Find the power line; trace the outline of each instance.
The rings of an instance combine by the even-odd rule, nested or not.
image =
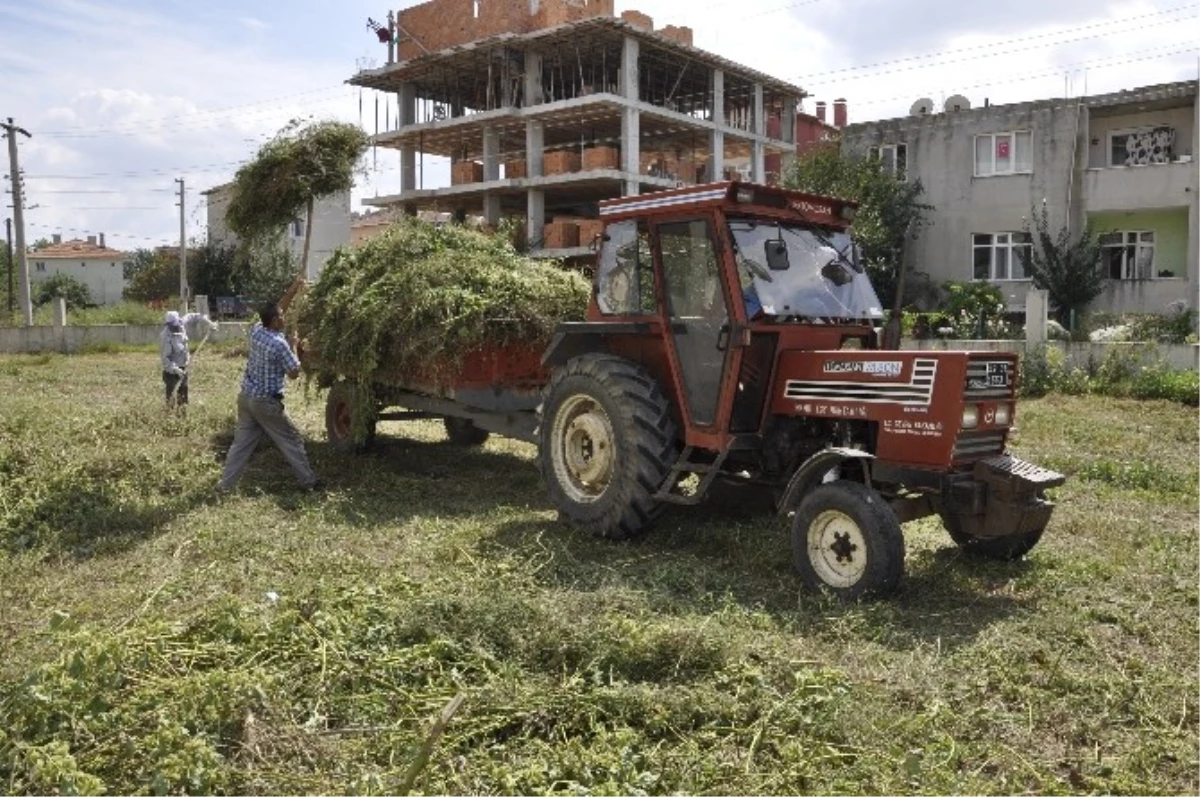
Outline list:
[[[1114,61],[1117,56],[1107,59],[1099,59],[1066,65],[1067,67],[1015,75],[1006,79],[944,88],[945,92],[957,92],[967,89],[978,88],[1015,83],[1028,82],[1034,78],[1060,75],[1081,70],[1100,70],[1115,66],[1197,52],[1197,47],[1186,47],[1165,52],[1160,51],[1176,45],[1139,50],[1129,54],[1158,52],[1158,55],[1148,55],[1138,58],[1125,58]],[[854,105],[861,106],[891,102],[911,98],[913,94],[885,98],[853,99]]]
[[[292,94],[278,96],[268,99],[215,109],[143,119],[101,127],[86,125],[69,126],[60,130],[46,131],[40,135],[55,136],[67,135],[77,132],[88,132],[114,130],[123,130],[163,121],[171,121],[194,116],[213,116],[226,114],[243,109],[262,105],[270,107],[295,107],[294,105],[280,102],[287,99],[348,88],[344,83]]]
[[[809,78],[863,70],[872,70],[877,67],[928,59],[965,52],[976,52],[981,49],[988,49],[1025,41],[1076,32],[1101,26],[1108,26],[1119,23],[1128,24],[1123,20],[1119,20],[1053,32],[1036,36],[1021,37],[969,48],[941,51],[823,72],[813,73],[803,78],[807,84],[829,84],[835,80],[814,81]],[[1002,53],[984,53],[968,58],[943,61],[925,66],[938,66],[985,58],[1003,56],[1014,53],[1105,37],[1111,35],[1115,36],[1194,18],[1194,15],[1163,20],[1134,27],[1126,27],[1120,30],[1006,50]],[[858,79],[922,68],[922,65],[902,68],[876,71],[866,75],[854,75],[837,79],[838,81]],[[1200,7],[1192,5],[1175,8],[1144,16],[1151,17],[1183,10],[1194,10]]]

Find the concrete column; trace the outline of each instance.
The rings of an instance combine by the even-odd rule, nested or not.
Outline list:
[[[1193,101],[1192,120],[1192,204],[1188,205],[1188,278],[1193,289],[1190,298],[1193,310],[1200,311],[1200,90]]]
[[[724,75],[723,70],[718,69],[714,69],[711,76],[712,96],[712,121],[719,126],[726,124],[725,113],[724,80]]]
[[[524,68],[523,97],[522,106],[527,107],[540,104],[544,101],[543,84],[543,59],[540,53],[525,51],[524,56]]]
[[[789,143],[790,147],[780,158],[780,181],[786,175],[796,160],[796,129],[797,99],[789,96],[784,103],[781,121],[781,139]]]
[[[761,141],[755,140],[752,144],[751,179],[753,182],[762,184],[766,182],[765,171],[764,145]]]
[[[529,119],[526,123],[526,168],[528,177],[538,177],[543,176],[544,170],[543,166],[544,150],[544,122]]]
[[[1089,133],[1090,125],[1090,113],[1087,107],[1077,102],[1075,113],[1079,116],[1076,120],[1075,139],[1072,149],[1073,160],[1070,165],[1068,193],[1069,203],[1066,209],[1066,224],[1073,237],[1081,232],[1086,227],[1086,211],[1087,199],[1084,195],[1084,177],[1089,159],[1090,147]]]
[[[764,94],[762,84],[756,83],[754,86],[754,101],[752,131],[759,136],[765,135],[766,131],[764,112]]]
[[[541,242],[544,236],[545,214],[545,205],[544,192],[540,189],[530,188],[527,193],[527,208],[526,231],[527,241],[536,242],[541,249]]]
[[[501,207],[499,195],[492,193],[486,193],[483,199],[483,215],[486,223],[493,227],[498,226],[501,216]]]
[[[710,133],[710,146],[708,176],[710,182],[723,180],[725,167],[724,158],[724,132],[720,130],[715,130]]]
[[[416,86],[410,83],[402,83],[397,93],[397,98],[400,130],[415,123],[416,117]],[[416,150],[411,147],[400,147],[401,192],[414,190],[416,186]]]
[[[620,95],[631,100],[639,100],[639,41],[627,35],[624,39],[620,72]]]
[[[210,315],[208,297],[204,295],[197,295],[195,298],[196,312],[206,316]]]
[[[622,114],[621,158],[622,170],[629,174],[636,175],[640,174],[640,112],[635,108],[624,108]],[[639,180],[627,178],[625,182],[623,196],[633,196],[640,193],[640,187]]]
[[[724,70],[714,69],[711,74],[712,102],[712,120],[717,127],[710,135],[709,164],[709,181],[719,181],[724,179],[724,132],[721,128],[725,125]]]
[[[64,297],[56,297],[53,302],[53,324],[56,329],[60,329],[66,327],[67,317],[67,309]]]
[[[1025,339],[1027,344],[1044,343],[1047,339],[1048,292],[1044,290],[1030,289],[1026,295]]]
[[[484,182],[499,180],[500,158],[500,139],[498,130],[485,126],[482,133],[483,143],[483,178]]]

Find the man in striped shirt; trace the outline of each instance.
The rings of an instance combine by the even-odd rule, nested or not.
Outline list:
[[[271,439],[291,467],[302,489],[310,491],[321,487],[309,463],[301,433],[285,412],[284,401],[285,379],[294,379],[299,375],[300,363],[284,332],[285,327],[284,314],[297,292],[306,284],[302,277],[297,277],[278,304],[272,303],[263,306],[259,311],[260,321],[251,328],[248,360],[237,403],[238,410],[234,436],[217,489],[222,492],[232,492],[264,432]]]

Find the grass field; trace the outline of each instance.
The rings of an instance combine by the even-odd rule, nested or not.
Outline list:
[[[211,493],[231,431],[241,359],[211,350],[199,357],[186,420],[164,415],[155,356],[147,353],[0,357],[0,793],[11,793],[688,793],[1197,793],[1198,725],[1197,411],[1175,404],[1061,396],[1021,403],[1016,451],[1070,475],[1046,538],[1025,562],[986,565],[962,558],[934,520],[908,525],[907,577],[889,601],[843,606],[798,592],[784,523],[769,515],[708,507],[674,510],[644,539],[628,545],[592,540],[560,526],[541,489],[530,446],[494,438],[479,450],[450,447],[438,423],[386,427],[378,450],[363,457],[339,458],[323,442],[322,405],[294,387],[288,409],[307,433],[313,465],[331,488],[322,495],[300,494],[277,452],[263,448],[235,496],[217,501]],[[412,767],[431,718],[458,693],[466,697],[422,771]]]

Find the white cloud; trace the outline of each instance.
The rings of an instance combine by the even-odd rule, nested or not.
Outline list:
[[[359,90],[345,85],[361,58],[382,61],[384,52],[365,26],[365,18],[382,16],[378,0],[345,0],[335,11],[319,0],[256,5],[251,17],[230,0],[193,4],[131,6],[86,0],[0,1],[0,70],[6,77],[3,112],[35,134],[20,144],[30,203],[42,205],[29,213],[31,239],[62,229],[106,231],[109,241],[126,248],[178,239],[173,179],[183,177],[188,185],[188,231],[203,234],[203,215],[198,191],[229,180],[238,166],[291,118],[309,116],[359,121]],[[1101,92],[1196,76],[1196,55],[1170,54],[1194,46],[1195,7],[1163,15],[1183,0],[1098,5],[1092,0],[1014,0],[1004,7],[949,0],[911,0],[899,10],[894,0],[693,0],[629,0],[616,9],[638,8],[662,24],[692,26],[696,45],[801,86],[816,99],[848,98],[851,122],[905,114],[916,97],[964,93],[975,101],[1013,102],[1063,94],[1065,75],[1075,92],[1087,90]],[[368,157],[368,169],[354,197],[394,193],[398,186],[397,153],[382,149]],[[444,159],[425,158],[425,187],[447,184],[449,175]],[[374,95],[364,91],[364,127],[374,131]],[[1031,36],[1114,22],[1107,27],[1035,40]],[[1105,35],[1048,47],[1017,48],[1094,33]],[[964,53],[897,63],[899,59],[962,49]],[[109,189],[116,194],[49,193]],[[871,69],[831,72],[881,62]]]

